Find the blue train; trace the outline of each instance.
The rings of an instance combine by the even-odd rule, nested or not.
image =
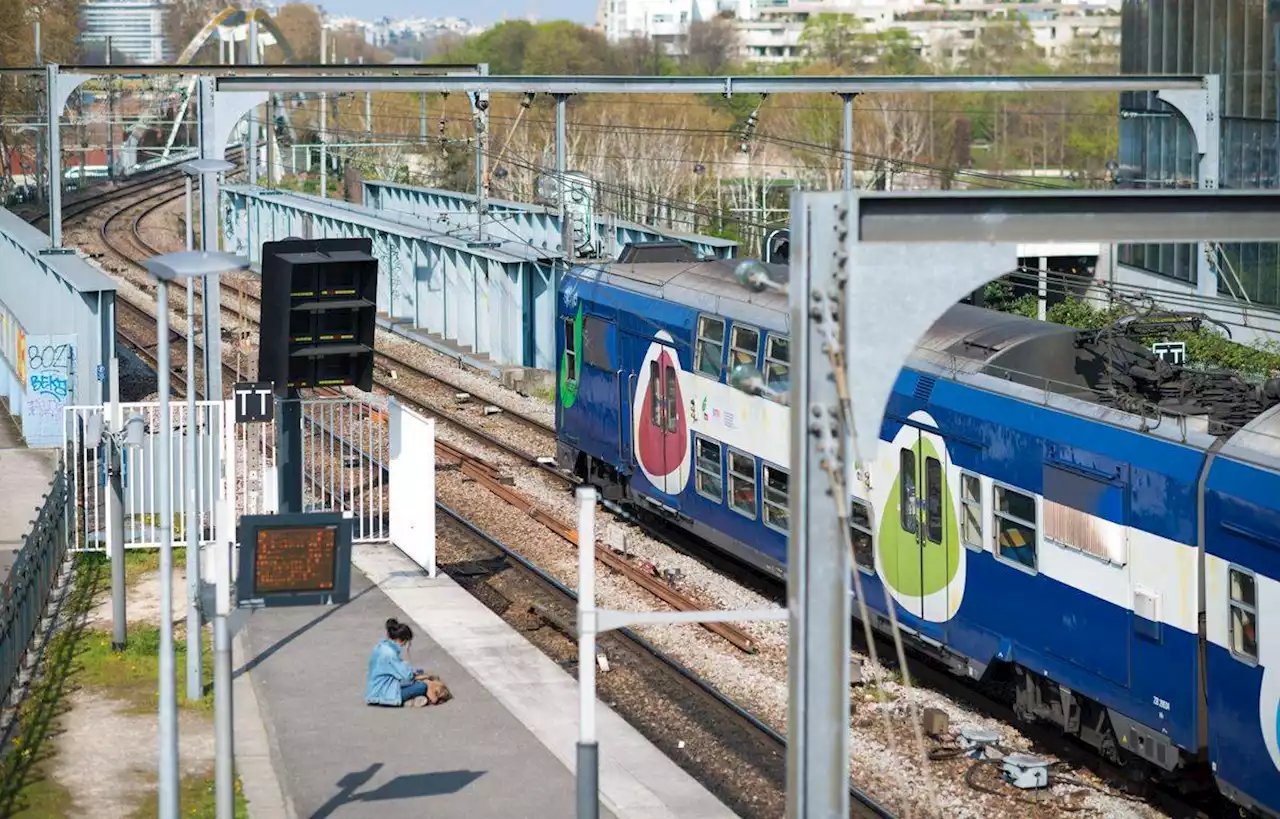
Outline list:
[[[1119,328],[1088,332],[958,303],[920,342],[891,397],[864,497],[851,497],[855,551],[867,603],[881,629],[891,600],[912,645],[965,676],[1009,682],[1017,715],[1056,724],[1114,762],[1189,781],[1208,772],[1226,797],[1261,814],[1280,816],[1280,379],[1253,386],[1221,373],[1198,372],[1162,363]],[[772,390],[786,392],[790,377],[789,311],[784,295],[750,292],[735,283],[731,261],[685,261],[575,268],[562,279],[558,295],[557,460],[613,498],[668,520],[766,573],[784,576],[788,527],[789,407],[727,386],[726,373],[739,363],[757,367]]]

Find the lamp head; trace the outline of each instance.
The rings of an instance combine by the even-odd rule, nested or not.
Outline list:
[[[124,445],[127,447],[138,447],[142,446],[144,440],[146,429],[146,423],[144,417],[139,414],[135,414],[126,420],[124,427]]]
[[[229,171],[235,168],[234,163],[223,159],[203,158],[186,162],[180,166],[180,170],[185,174],[193,177],[205,174],[217,173]]]
[[[144,261],[143,265],[153,277],[162,281],[175,281],[245,270],[249,268],[249,260],[245,257],[227,253],[208,251],[193,251],[176,252],[155,256]]]
[[[734,273],[734,278],[739,284],[754,292],[761,292],[773,285],[768,269],[758,260],[750,259],[737,264]]]

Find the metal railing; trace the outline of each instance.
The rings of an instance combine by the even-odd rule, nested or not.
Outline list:
[[[4,583],[0,605],[0,704],[11,707],[10,699],[21,676],[26,656],[35,638],[68,548],[65,509],[68,498],[65,471],[60,464],[51,487]]]
[[[122,452],[123,541],[126,549],[156,548],[159,544],[161,512],[159,500],[161,481],[170,481],[174,537],[185,543],[188,524],[196,527],[201,544],[213,543],[221,480],[220,465],[229,461],[236,515],[274,513],[278,505],[276,482],[275,423],[233,424],[234,414],[221,402],[200,401],[192,424],[182,403],[171,404],[169,424],[174,434],[173,460],[168,469],[159,461],[154,439],[165,426],[156,403],[121,403],[121,416],[142,415],[148,431],[141,445]],[[353,514],[355,542],[385,542],[390,538],[388,485],[389,433],[386,400],[372,396],[365,398],[325,398],[301,400],[303,500],[305,511],[343,510]],[[64,410],[64,449],[70,499],[66,513],[73,551],[101,552],[106,550],[108,514],[107,450],[100,444],[83,440],[90,416],[106,414],[104,406],[71,406]],[[184,467],[185,435],[196,435],[197,467],[190,476]],[[186,494],[193,478],[196,495],[196,517],[187,521]]]
[[[141,447],[127,450],[122,454],[124,538],[126,548],[154,548],[159,546],[161,511],[159,498],[162,479],[170,482],[175,538],[185,542],[188,524],[197,527],[201,543],[211,543],[219,488],[217,438],[222,422],[223,402],[199,401],[194,419],[188,419],[184,403],[172,403],[168,420],[161,418],[158,402],[121,403],[121,414],[125,419],[135,414],[143,416],[148,432]],[[72,501],[67,510],[74,551],[105,551],[107,538],[108,452],[102,443],[83,440],[90,415],[105,416],[105,406],[67,406],[64,411],[64,461],[67,465]],[[160,461],[156,440],[166,422],[173,431],[172,462],[167,471]],[[185,439],[190,433],[196,435],[197,467],[190,475],[184,467]],[[186,520],[187,479],[195,479],[197,510],[195,521]]]

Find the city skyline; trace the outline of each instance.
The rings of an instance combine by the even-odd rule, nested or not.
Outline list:
[[[536,0],[475,0],[463,9],[451,8],[434,9],[412,0],[382,0],[373,4],[359,0],[328,0],[320,5],[332,16],[357,18],[367,22],[374,22],[385,17],[393,19],[463,17],[480,26],[489,26],[506,19],[522,19],[531,15],[540,20],[565,19],[586,25],[595,23],[597,3],[593,0],[544,0],[540,3]]]

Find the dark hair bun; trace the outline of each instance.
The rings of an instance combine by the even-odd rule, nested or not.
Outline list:
[[[394,618],[388,618],[385,625],[388,639],[406,642],[412,640],[413,636],[412,631],[408,625],[401,623]]]

